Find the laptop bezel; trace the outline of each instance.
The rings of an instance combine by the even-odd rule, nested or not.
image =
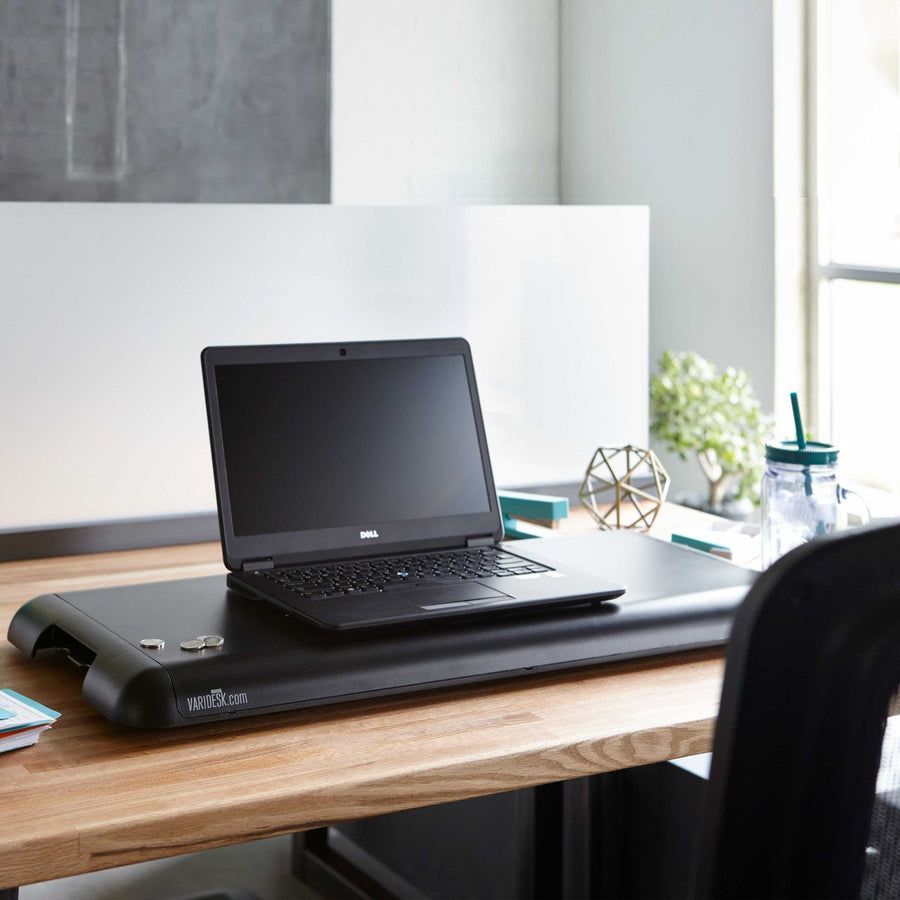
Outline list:
[[[201,358],[223,558],[226,565],[232,572],[269,563],[279,566],[329,559],[347,559],[386,554],[465,546],[468,539],[481,536],[495,542],[502,539],[503,527],[489,456],[470,347],[463,337],[419,340],[267,345],[211,346],[202,351]],[[237,536],[234,532],[215,370],[220,366],[317,361],[330,361],[446,355],[461,356],[464,362],[489,504],[488,512],[396,522],[363,522],[335,528]],[[378,531],[378,539],[360,537],[363,532]]]

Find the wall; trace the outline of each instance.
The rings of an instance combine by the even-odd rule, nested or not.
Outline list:
[[[650,208],[650,356],[654,360],[662,349],[694,348],[722,365],[731,363],[748,367],[765,406],[772,405],[773,345],[771,5],[753,0],[682,0],[676,5],[657,0],[461,0],[424,4],[415,0],[378,4],[362,0],[333,0],[332,200],[339,204],[558,203],[647,204]],[[105,312],[121,317],[132,299],[125,287],[119,299],[62,274],[53,299],[75,320]],[[29,277],[12,265],[15,242],[4,247],[0,286],[0,308],[9,322]],[[218,284],[225,272],[211,234],[208,241],[190,245]],[[135,354],[146,353],[157,332],[131,328]],[[164,274],[139,261],[129,278],[142,289],[148,272],[164,283]],[[678,489],[697,476],[694,466],[680,468],[667,459]],[[258,272],[277,283],[279,273],[250,260],[239,284]],[[145,216],[152,232],[153,206],[123,207],[139,222]],[[19,463],[7,459],[0,468],[9,483],[20,477]],[[29,257],[39,270],[42,248],[39,228]],[[605,328],[617,327],[615,306],[603,309]],[[95,341],[84,344],[84,354],[107,352],[108,346]],[[4,382],[17,390],[14,370]],[[618,391],[618,385],[602,385],[599,391]],[[15,216],[4,225],[17,233]],[[215,313],[215,294],[206,300]],[[646,403],[643,389],[635,402]]]
[[[774,370],[774,266],[772,42],[772,4],[755,0],[561,0],[561,198],[564,203],[636,203],[650,206],[650,368],[664,349],[696,350],[720,366],[733,365],[749,369],[757,395],[766,409],[772,410]],[[677,489],[703,483],[698,468],[664,455]]]
[[[577,481],[598,442],[619,443],[646,435],[647,211],[640,209],[543,206],[423,207],[357,207],[326,205],[0,204],[0,244],[3,248],[4,326],[0,333],[0,415],[6,439],[0,443],[0,529],[204,512],[216,508],[199,355],[206,345],[363,340],[463,336],[471,342],[496,481],[501,486]],[[622,330],[605,327],[614,309]]]
[[[764,408],[773,409],[775,360],[772,36],[772,4],[751,0],[679,0],[492,0],[451,0],[443,5],[400,0],[389,7],[360,0],[333,0],[333,201],[339,203],[555,202],[648,205],[651,211],[650,304],[650,366],[664,349],[695,349],[717,364],[747,367]],[[677,490],[703,485],[699,468],[664,453]]]
[[[538,325],[556,277],[532,232],[526,212],[506,224],[513,244],[466,245],[459,230],[431,218],[417,231],[384,214],[395,226],[308,226],[301,207],[119,205],[28,204],[0,206],[0,309],[4,323],[0,375],[6,388],[1,402],[7,439],[0,448],[0,470],[4,484],[0,529],[208,510],[214,506],[197,353],[206,342],[338,339],[471,333],[464,311],[466,281],[473,271],[502,294],[481,298],[482,343],[506,327],[506,360],[478,351],[489,405],[509,400],[503,379],[532,387],[500,416],[521,417],[526,404],[541,404],[533,428],[554,410],[545,393],[554,382],[523,362],[522,349],[540,345],[540,330],[549,328],[561,352],[558,379],[578,371],[579,358],[592,362],[589,330],[581,347],[569,348],[557,335],[567,317]],[[556,203],[557,199],[558,0],[460,0],[423,4],[416,0],[332,0],[332,200],[339,204]],[[547,443],[533,466],[510,471],[502,459],[512,459],[500,427],[496,440],[500,481],[552,480],[555,465],[580,473]],[[636,211],[645,239],[629,258],[638,338],[646,327],[646,212]],[[505,322],[511,278],[528,315]],[[588,269],[588,282],[565,285],[572,298],[592,286],[598,269]],[[646,412],[638,408],[629,431],[646,429]],[[531,262],[530,289],[514,266]],[[506,257],[500,268],[483,255],[492,248]],[[551,239],[546,251],[560,259],[560,241]],[[640,383],[646,362],[639,357],[633,383]],[[551,421],[543,431],[558,442],[566,432],[555,434]],[[328,289],[328,280],[339,281],[341,296]],[[586,427],[586,419],[572,415],[574,428]],[[330,249],[320,243],[328,234],[337,242]],[[578,455],[591,452],[592,432]]]
[[[437,203],[558,203],[558,0],[442,0],[438,3],[408,0],[374,3],[369,0],[333,0],[332,202],[354,204]]]
[[[5,200],[163,202],[328,202],[330,198],[330,0],[216,0],[212,3],[177,0],[5,0],[0,6],[0,69],[3,73],[3,93],[0,102],[0,197]]]

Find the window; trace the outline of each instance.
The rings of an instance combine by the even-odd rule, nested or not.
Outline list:
[[[841,447],[842,478],[900,493],[900,402],[900,243],[900,58],[900,0],[809,0],[815,58],[815,100],[810,159],[815,175],[817,206],[810,218],[813,233],[812,376],[816,386],[818,433]]]

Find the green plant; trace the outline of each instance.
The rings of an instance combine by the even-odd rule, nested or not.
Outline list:
[[[666,352],[660,358],[659,371],[650,381],[650,433],[687,460],[689,452],[695,452],[700,465],[709,482],[709,506],[720,507],[727,488],[734,485],[736,498],[749,497],[757,502],[759,483],[764,464],[764,445],[772,430],[772,418],[763,413],[755,398],[747,371],[730,367],[719,373],[711,363],[694,352]]]

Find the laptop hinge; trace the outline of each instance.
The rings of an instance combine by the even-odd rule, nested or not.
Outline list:
[[[469,548],[485,546],[490,546],[494,544],[494,540],[491,535],[478,537],[468,538],[466,543],[466,547]]]
[[[274,562],[270,557],[265,559],[247,561],[242,564],[241,571],[245,572],[262,570],[274,568]]]

